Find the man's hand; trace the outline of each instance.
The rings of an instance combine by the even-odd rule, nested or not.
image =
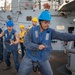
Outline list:
[[[10,39],[10,45],[11,45],[15,44],[14,40]]]
[[[39,50],[42,50],[46,47],[44,45],[39,45]]]

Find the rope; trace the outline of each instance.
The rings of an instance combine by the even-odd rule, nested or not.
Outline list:
[[[39,69],[39,65],[36,64],[39,62],[32,61],[33,69],[34,72],[38,72],[38,75],[42,75]]]

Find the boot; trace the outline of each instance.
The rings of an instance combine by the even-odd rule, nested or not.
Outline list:
[[[3,69],[4,71],[7,70],[11,69],[11,65],[10,65],[8,66],[7,66]]]

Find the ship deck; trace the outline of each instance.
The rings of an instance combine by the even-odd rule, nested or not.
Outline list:
[[[51,53],[51,57],[49,61],[50,61],[51,65],[51,66],[53,70],[54,75],[71,75],[71,72],[68,71],[65,66],[67,62],[67,54],[66,54],[62,51],[54,51]],[[11,54],[12,69],[11,69],[4,71],[3,70],[4,67],[6,66],[4,62],[0,63],[0,74],[3,75],[17,75],[17,73],[15,69],[13,59]],[[29,75],[37,75],[37,71],[36,73],[33,72]],[[19,55],[19,60],[21,60],[21,55]]]

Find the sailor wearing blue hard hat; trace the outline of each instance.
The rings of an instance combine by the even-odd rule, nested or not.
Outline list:
[[[19,41],[18,34],[16,31],[16,30],[13,29],[14,24],[12,20],[10,20],[6,22],[7,29],[5,31],[0,34],[0,38],[2,36],[4,36],[4,43],[5,41],[4,45],[5,43],[4,54],[4,60],[7,66],[7,67],[3,69],[6,70],[7,70],[11,68],[10,55],[12,53],[15,65],[16,70],[18,71],[19,66],[18,55],[18,45]]]
[[[51,42],[52,39],[55,39],[63,41],[70,41],[75,40],[75,35],[73,34],[66,33],[62,33],[58,32],[53,29],[49,28],[51,19],[51,15],[49,11],[47,10],[43,10],[45,11],[42,11],[38,18],[39,22],[39,25],[31,28],[27,33],[24,38],[24,44],[26,48],[26,53],[22,60],[21,64],[20,65],[19,71],[19,75],[29,75],[30,73],[34,68],[33,68],[34,66],[37,67],[37,65],[42,75],[53,75],[53,70],[52,72],[51,66],[49,62],[49,60],[51,53],[52,49]],[[33,65],[33,62],[37,64]]]

